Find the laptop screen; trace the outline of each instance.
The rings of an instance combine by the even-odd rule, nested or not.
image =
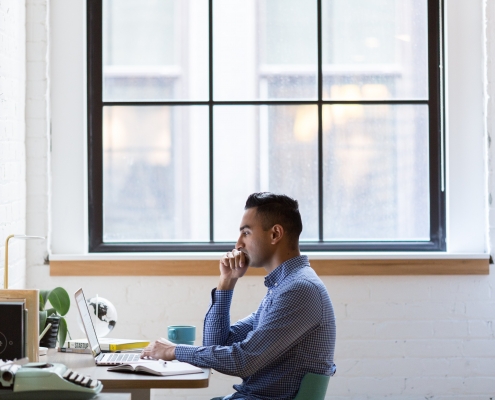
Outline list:
[[[80,289],[75,293],[75,297],[77,305],[86,334],[88,342],[93,354],[95,357],[101,353],[100,347],[91,317],[82,289]]]

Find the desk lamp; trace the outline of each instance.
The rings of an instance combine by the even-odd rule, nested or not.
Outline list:
[[[37,236],[32,236],[21,234],[12,234],[7,237],[5,244],[5,255],[4,276],[4,289],[8,289],[8,248],[9,240],[12,238],[25,240],[34,239],[45,239],[45,237]]]

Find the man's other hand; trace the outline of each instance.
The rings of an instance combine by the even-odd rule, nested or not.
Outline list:
[[[148,358],[159,359],[167,361],[175,360],[175,351],[176,345],[165,338],[161,338],[149,344],[141,353],[141,358]]]
[[[220,281],[217,290],[232,290],[234,287],[238,279],[242,277],[246,272],[248,268],[247,266],[248,262],[244,253],[235,249],[230,252],[227,252],[220,260]]]

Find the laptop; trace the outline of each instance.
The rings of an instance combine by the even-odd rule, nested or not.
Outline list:
[[[75,296],[76,303],[78,308],[82,323],[84,327],[90,350],[91,349],[95,362],[96,366],[111,366],[123,364],[131,362],[146,362],[147,360],[140,359],[140,354],[132,353],[102,353],[100,346],[94,327],[85,297],[82,288],[76,291]]]

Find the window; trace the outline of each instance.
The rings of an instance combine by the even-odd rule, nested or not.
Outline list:
[[[283,192],[299,200],[304,227],[301,242],[302,250],[445,250],[445,198],[443,178],[443,144],[441,124],[441,70],[440,5],[436,0],[89,0],[88,13],[89,251],[197,251],[230,249],[236,238],[245,198],[254,191]]]

